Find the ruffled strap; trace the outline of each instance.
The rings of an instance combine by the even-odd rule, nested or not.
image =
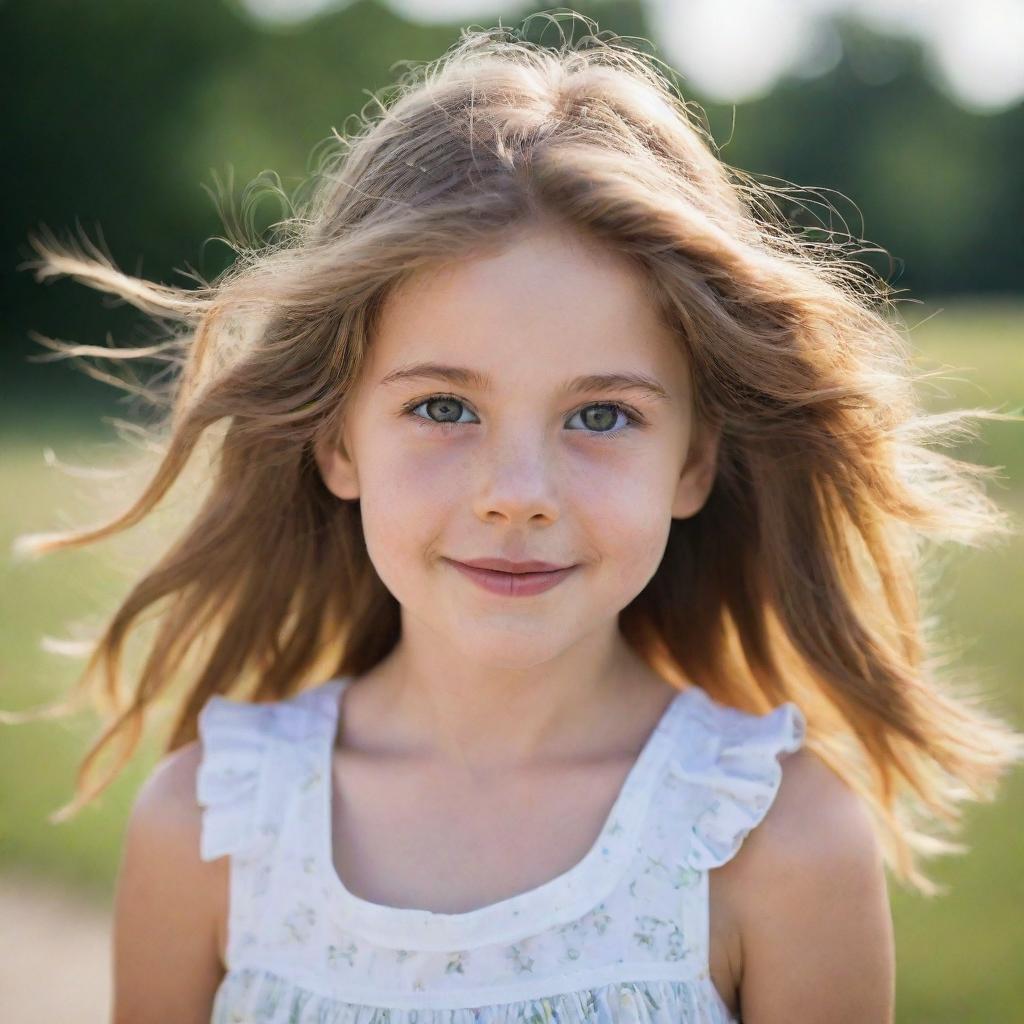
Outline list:
[[[780,786],[783,770],[777,756],[783,752],[794,752],[802,746],[806,735],[806,717],[794,702],[787,702],[760,716],[720,703],[695,686],[688,732],[681,740],[680,753],[669,761],[670,772],[680,780],[699,789],[700,796],[693,805],[696,811],[687,861],[697,871],[721,866],[735,855],[748,833],[764,819]]]
[[[295,760],[290,747],[307,739],[313,725],[305,696],[269,703],[249,703],[213,694],[198,715],[198,733],[204,750],[196,778],[196,797],[203,809],[200,850],[201,859],[210,861],[226,854],[253,855],[274,841],[280,830],[280,823]]]

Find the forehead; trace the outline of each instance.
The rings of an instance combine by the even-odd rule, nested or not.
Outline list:
[[[409,363],[436,362],[470,368],[489,378],[498,387],[517,378],[537,381],[596,373],[632,372],[660,379],[667,391],[682,386],[686,368],[681,342],[661,320],[642,268],[606,247],[565,228],[542,227],[522,232],[500,248],[415,273],[393,292],[381,311],[371,350],[372,373],[376,382]]]

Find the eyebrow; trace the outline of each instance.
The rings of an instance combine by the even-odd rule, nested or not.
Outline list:
[[[485,391],[493,390],[493,383],[490,377],[479,371],[469,368],[449,366],[432,362],[421,362],[399,368],[385,375],[379,382],[380,387],[414,380],[441,379],[454,385]],[[630,390],[643,393],[652,398],[664,401],[669,400],[669,394],[657,380],[644,374],[629,372],[616,372],[577,376],[563,384],[563,392],[567,394],[601,390]]]

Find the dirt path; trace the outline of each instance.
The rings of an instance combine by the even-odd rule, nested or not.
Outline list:
[[[56,884],[26,875],[8,873],[0,877],[0,1020],[16,1024],[109,1024],[111,985],[110,959],[110,910]]]

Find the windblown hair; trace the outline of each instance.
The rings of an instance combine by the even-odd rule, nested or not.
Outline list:
[[[797,230],[771,199],[776,190],[723,163],[707,129],[651,56],[602,31],[555,47],[529,42],[518,28],[469,30],[438,60],[408,68],[378,111],[347,138],[332,132],[324,158],[289,201],[289,215],[261,235],[225,219],[237,260],[212,282],[177,288],[123,274],[100,249],[33,236],[37,281],[65,274],[174,324],[169,340],[145,349],[79,346],[44,339],[61,357],[158,358],[172,370],[145,395],[163,411],[154,428],[137,427],[160,457],[151,478],[128,508],[98,528],[21,537],[22,550],[41,553],[90,544],[136,525],[154,510],[200,446],[221,425],[202,502],[182,533],[132,587],[94,643],[75,693],[107,709],[106,726],[79,766],[75,799],[50,818],[63,821],[106,788],[135,751],[148,712],[198,650],[164,747],[168,753],[197,738],[197,714],[212,693],[279,700],[328,675],[365,673],[399,640],[400,606],[376,574],[364,543],[359,504],[330,494],[313,459],[315,442],[339,443],[341,418],[390,292],[418,270],[502,247],[516,232],[551,223],[597,240],[642,268],[660,317],[670,326],[690,368],[698,422],[721,430],[716,480],[702,510],[673,522],[663,559],[646,588],[619,614],[620,631],[635,650],[668,681],[701,687],[721,702],[759,714],[794,699],[808,719],[807,744],[864,798],[873,815],[889,867],[924,894],[945,891],[921,872],[918,857],[968,849],[934,833],[959,822],[963,800],[994,800],[997,781],[1024,753],[1023,737],[992,711],[983,686],[951,678],[934,619],[922,613],[930,545],[950,540],[971,546],[1016,531],[978,482],[995,471],[929,448],[971,435],[967,418],[1017,419],[985,408],[927,415],[914,392],[917,379],[887,283],[854,257],[851,238],[830,230]],[[134,687],[121,682],[125,637],[157,603],[155,635]],[[88,784],[101,750],[121,740],[121,760],[99,785]]]

